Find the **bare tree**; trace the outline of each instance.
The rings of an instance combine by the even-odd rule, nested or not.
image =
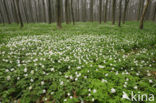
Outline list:
[[[75,21],[74,14],[73,4],[73,0],[71,0],[71,11],[72,17],[73,25],[75,25]]]
[[[6,0],[2,0],[3,4],[4,2],[4,7],[6,12],[6,16],[8,21],[8,24],[11,24],[11,22],[8,9],[7,7]]]
[[[123,16],[123,24],[125,24],[126,16],[128,6],[129,2],[129,0],[125,0],[125,4]]]
[[[16,0],[17,10],[18,15],[21,28],[24,26],[22,19],[22,17],[19,6],[20,4],[19,5],[19,0]]]
[[[150,0],[146,0],[146,4],[145,4],[144,8],[140,21],[140,29],[143,29],[144,18],[146,14]]]
[[[69,24],[69,8],[68,10],[69,4],[69,0],[65,0],[65,16],[66,24]]]
[[[112,9],[112,23],[114,26],[115,22],[115,18],[116,8],[116,0],[113,0]]]
[[[51,22],[51,2],[50,1],[52,0],[48,0],[47,5],[48,3],[48,18],[49,20],[48,21],[50,25]]]
[[[105,10],[104,14],[105,12],[104,17],[104,21],[106,24],[107,18],[107,12],[108,4],[108,0],[106,0],[105,9]]]
[[[156,15],[156,3],[155,1],[154,6],[153,15],[152,19],[154,22]]]
[[[90,21],[93,22],[93,0],[90,0]]]
[[[120,0],[119,3],[119,21],[118,26],[120,27],[121,26],[121,22],[122,12],[122,0]]]
[[[102,19],[101,21],[102,16],[101,18],[102,15],[101,13],[102,11],[102,0],[99,0],[99,23],[101,24]]]
[[[62,24],[60,23],[63,21],[61,21],[62,17],[61,13],[62,15],[61,11],[62,13],[61,6],[62,2],[61,1],[63,0],[56,0],[56,7],[57,13],[56,11],[57,15],[56,17],[57,21],[57,26],[60,30],[62,28]]]

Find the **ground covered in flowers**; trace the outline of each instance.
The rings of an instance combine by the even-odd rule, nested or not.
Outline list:
[[[111,25],[111,23],[103,24],[99,25],[98,23],[77,23],[76,26],[63,24],[63,29],[59,30],[56,29],[55,24],[26,24],[24,28],[20,29],[16,24],[6,25],[0,25],[0,101],[5,103],[9,102],[28,103],[38,103],[42,102],[49,103],[75,103],[79,102],[84,103],[90,103],[94,102],[99,103],[132,103],[129,99],[131,92],[142,94],[152,94],[156,95],[156,28],[156,24],[147,22],[144,30],[138,30],[138,23],[134,22],[129,22],[120,28]],[[126,93],[129,98],[124,95]]]

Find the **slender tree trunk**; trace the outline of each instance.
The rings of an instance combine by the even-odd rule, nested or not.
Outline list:
[[[11,24],[11,19],[10,21],[9,13],[7,7],[6,0],[3,0],[4,6],[6,12],[6,16],[8,21],[8,24]]]
[[[50,0],[48,0],[47,4],[48,2],[48,20],[49,18],[48,23],[51,24],[51,4]]]
[[[3,25],[5,25],[4,19],[1,12],[0,13],[0,14]]]
[[[139,0],[138,13],[137,21],[138,20],[139,22],[141,10],[141,4],[142,0]]]
[[[102,11],[102,0],[99,0],[99,23],[101,24],[102,19],[101,21],[102,16],[101,18],[102,15],[101,13]]]
[[[144,8],[140,21],[140,29],[143,29],[144,18],[146,14],[150,0],[146,0],[146,6],[145,4]]]
[[[107,18],[107,10],[108,4],[108,0],[106,0],[105,9],[105,10],[104,14],[105,12],[104,17],[104,21],[106,24]]]
[[[120,0],[119,5],[119,21],[118,26],[121,27],[121,23],[122,11],[122,0]]]
[[[113,5],[112,14],[112,23],[114,26],[115,22],[115,18],[116,8],[116,0],[113,0],[113,4],[112,7]]]
[[[90,0],[90,21],[93,22],[93,0]]]
[[[129,0],[125,0],[125,4],[123,17],[123,24],[125,24],[126,16],[128,6],[129,2]]]
[[[57,16],[56,19],[57,17],[57,26],[60,30],[62,28],[61,21],[62,17],[61,16],[62,13],[60,12],[62,11],[61,8],[61,1],[63,0],[57,0],[56,3]]]
[[[13,14],[15,22],[18,24],[19,24],[17,13],[16,6],[14,0],[11,2],[12,6]]]
[[[66,24],[69,24],[69,12],[68,8],[69,4],[68,6],[69,3],[69,0],[65,0],[65,16]]]
[[[25,17],[26,19],[27,24],[28,22],[27,9],[25,3],[23,0],[21,0],[23,5]]]
[[[73,25],[75,25],[75,20],[74,13],[73,4],[73,0],[71,0],[71,11],[72,17]]]
[[[156,16],[156,3],[155,1],[154,7],[152,20],[154,21]]]
[[[20,4],[19,5],[19,0],[16,0],[17,10],[18,15],[21,28],[24,26],[22,19],[22,17],[19,6]]]

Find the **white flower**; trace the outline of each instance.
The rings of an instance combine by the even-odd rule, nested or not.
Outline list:
[[[103,79],[102,80],[103,83],[107,83],[107,80]]]
[[[54,70],[54,68],[51,68],[52,73]]]
[[[45,89],[41,92],[46,93],[46,90]]]
[[[70,93],[67,93],[68,96],[70,96]]]
[[[7,76],[7,77],[8,82],[11,78],[10,76]]]
[[[62,81],[61,80],[60,85],[63,85],[65,83]]]
[[[67,100],[68,99],[64,99],[65,103]]]
[[[104,66],[100,65],[97,66],[102,69],[104,68]]]
[[[134,89],[138,89],[138,87],[136,86],[134,86]]]
[[[34,70],[31,70],[31,74],[34,74]]]
[[[32,79],[29,81],[33,82],[35,80]]]
[[[88,96],[92,96],[91,95],[89,92]]]
[[[9,72],[9,70],[7,69],[4,71]]]
[[[41,85],[44,85],[44,81],[41,81]]]
[[[115,93],[116,91],[113,87],[111,90],[111,93]]]
[[[151,80],[149,80],[149,83],[153,83],[153,81]]]
[[[51,95],[55,94],[53,93],[55,92],[51,92]]]
[[[92,99],[93,103],[95,99],[93,97]]]
[[[74,97],[70,96],[70,100],[71,99]]]
[[[124,85],[125,89],[127,86],[125,83]]]
[[[96,89],[95,90],[94,88],[93,93],[96,93]]]
[[[30,86],[29,89],[30,91],[32,88],[32,86]]]
[[[27,68],[26,69],[25,67],[24,72],[27,72]]]
[[[108,73],[104,75],[107,77],[108,75]]]
[[[43,100],[47,101],[49,99],[46,98]]]
[[[147,76],[151,76],[151,74],[149,73],[147,73]]]
[[[127,94],[123,91],[122,99],[126,99],[130,100]]]
[[[77,79],[79,78],[75,78],[75,81],[79,80]]]

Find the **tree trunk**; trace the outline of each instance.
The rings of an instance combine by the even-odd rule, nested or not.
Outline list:
[[[123,17],[123,24],[125,24],[126,16],[128,6],[129,0],[125,0],[125,4]]]
[[[143,29],[144,18],[146,14],[150,0],[146,0],[146,6],[145,4],[144,8],[140,21],[140,29]]]
[[[56,16],[57,21],[57,26],[60,30],[62,28],[61,21],[62,17],[61,16],[62,13],[60,12],[62,12],[61,7],[61,1],[63,0],[56,0],[56,7],[57,13],[56,11],[57,15],[56,13],[57,17]]]
[[[8,24],[11,24],[11,22],[9,14],[7,7],[6,0],[3,0],[4,4],[5,12],[6,10],[6,15],[8,22]]]
[[[156,11],[156,3],[155,1],[154,8],[152,20],[155,21]]]
[[[112,7],[113,5],[112,10],[112,23],[114,26],[115,22],[115,18],[116,8],[116,0],[113,0],[113,2]]]
[[[49,21],[48,19],[49,24],[51,24],[51,4],[50,0],[48,0],[48,17]]]
[[[122,0],[120,0],[119,5],[119,21],[118,26],[121,27],[121,23],[122,11]]]
[[[93,22],[93,0],[90,0],[90,21]]]
[[[102,16],[101,18],[102,15],[101,13],[102,11],[102,0],[99,0],[99,23],[101,24],[102,19],[101,21]]]
[[[73,25],[75,25],[75,20],[74,13],[73,4],[73,0],[71,0],[71,11],[72,17]]]
[[[65,16],[66,24],[69,24],[69,12],[68,8],[69,4],[68,6],[69,3],[69,0],[65,0]]]
[[[19,0],[16,0],[17,10],[18,15],[21,28],[24,26],[22,19],[22,17],[19,6],[20,4],[19,5]]]
[[[107,10],[108,4],[108,0],[106,0],[105,9],[105,10],[104,14],[105,12],[104,17],[104,21],[106,24],[107,18]]]

